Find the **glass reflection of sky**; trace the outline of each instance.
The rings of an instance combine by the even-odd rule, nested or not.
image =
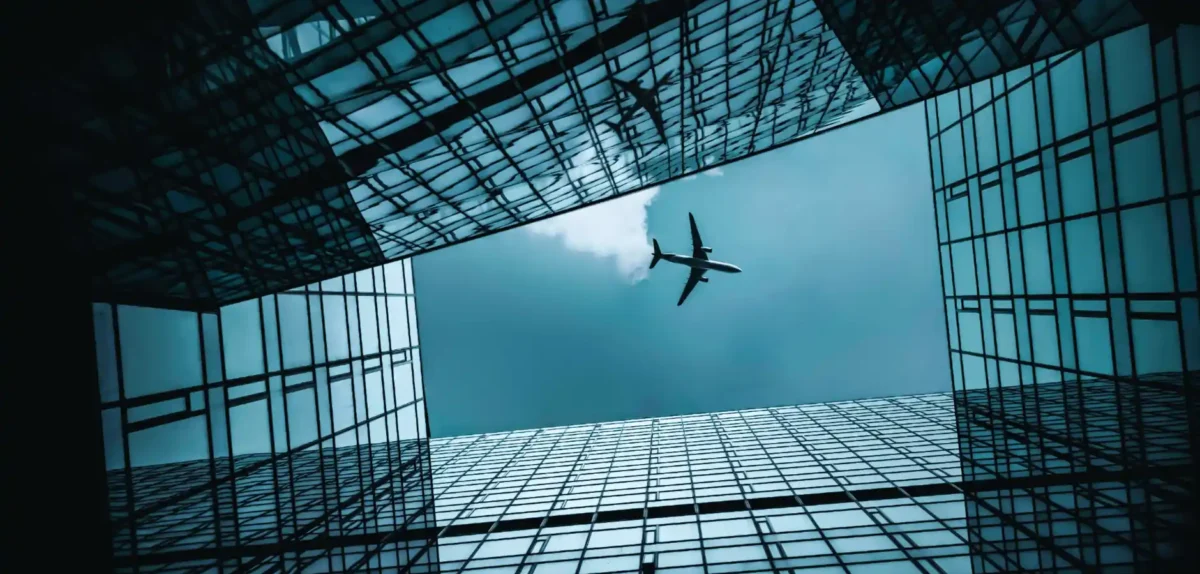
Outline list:
[[[683,19],[673,3],[559,1],[542,10],[542,3],[513,0],[404,7],[385,19],[373,5],[346,0],[336,5],[340,18],[325,20],[283,3],[265,1],[250,4],[268,46],[291,65],[297,92],[321,118],[320,127],[351,175],[351,191],[388,259],[425,250],[638,189],[774,146],[833,125],[869,98],[848,57],[810,0],[782,10],[767,0],[712,0],[696,4]],[[657,95],[669,141],[659,138],[650,115],[612,83],[612,78],[655,85],[670,73]]]

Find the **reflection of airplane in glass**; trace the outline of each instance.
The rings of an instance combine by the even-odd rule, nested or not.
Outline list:
[[[713,250],[703,245],[694,217],[689,213],[693,249],[692,256],[670,253],[662,253],[656,240],[652,240],[654,249],[650,268],[654,267],[660,259],[690,267],[691,271],[677,306],[682,304],[698,282],[709,282],[704,275],[708,270],[730,273],[738,273],[742,272],[741,268],[732,264],[710,260],[707,255]]]

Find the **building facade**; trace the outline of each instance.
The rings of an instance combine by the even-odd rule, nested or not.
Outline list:
[[[443,572],[549,573],[810,571],[815,572],[962,572],[970,570],[953,401],[949,393],[670,417],[437,439],[432,441],[440,566]]]
[[[889,2],[730,0],[495,0],[489,1],[219,0],[121,10],[107,7],[79,29],[64,33],[64,51],[81,57],[33,70],[28,107],[55,118],[54,177],[88,220],[74,243],[87,263],[96,299],[209,311],[216,308],[435,249],[650,187],[807,137],[845,120],[935,96],[1139,24],[1150,6],[1171,5],[1165,0],[1101,1],[988,0],[965,7],[948,0]]]
[[[1141,27],[927,102],[936,216],[955,388],[962,390],[1084,378],[1133,377],[1147,373],[1185,372],[1200,364],[1200,302],[1197,298],[1197,191],[1200,187],[1200,53],[1200,28],[1189,26],[1153,45],[1148,27]]]
[[[695,2],[225,2],[147,8],[159,34],[120,23],[93,66],[52,68],[39,105],[52,104],[58,168],[47,175],[88,218],[71,242],[92,282],[94,337],[113,554],[123,571],[500,571],[517,574],[689,571],[933,572],[1168,570],[1185,558],[1195,503],[1196,377],[1200,356],[1200,37],[1195,26],[1174,26],[1155,2],[878,2],[726,0]],[[954,390],[948,394],[742,411],[428,440],[411,265],[406,257],[631,192],[794,141],[858,115],[924,100]],[[85,47],[97,34],[63,35]]]
[[[1140,376],[1138,382],[1099,380],[1036,384],[955,392],[964,479],[980,487],[965,491],[968,539],[974,572],[1034,571],[1038,572],[1083,571],[1179,572],[1188,570],[1195,559],[1195,460],[1194,405],[1186,402],[1183,373]]]
[[[285,571],[338,572],[387,567],[422,572],[435,565],[431,471],[411,264],[406,260],[204,313],[106,304],[94,308],[114,556],[119,571],[140,572]]]
[[[1194,533],[1197,417],[1196,389],[1200,352],[1200,301],[1197,297],[1200,208],[1200,28],[1186,25],[1168,30],[1144,25],[926,102],[934,194],[953,379],[959,417],[964,477],[973,480],[993,480],[1018,486],[967,495],[976,571],[1083,570],[1126,563],[1154,571],[1175,567]]]
[[[1147,376],[1139,395],[1120,397],[1117,381],[1091,380],[1072,385],[1046,385],[749,410],[436,439],[432,441],[440,568],[446,572],[542,573],[671,572],[912,572],[916,573],[1105,571],[1184,572],[1192,533],[1192,447],[1178,374]]]

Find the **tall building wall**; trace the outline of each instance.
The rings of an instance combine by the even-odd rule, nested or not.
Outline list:
[[[1141,374],[1186,371],[1200,363],[1200,302],[1197,298],[1197,191],[1200,187],[1200,120],[1200,29],[1188,26],[1153,47],[1145,26],[927,102],[935,209],[955,388],[960,390],[1103,377],[1135,378]]]
[[[94,312],[115,556],[123,571],[191,571],[216,567],[341,572],[369,566],[408,566],[427,570],[437,561],[431,545],[432,482],[411,264],[406,260],[204,313],[103,304],[94,305]]]
[[[1140,385],[1101,380],[1068,383],[1027,385],[961,392],[956,394],[965,478],[979,486],[966,494],[967,532],[975,572],[1038,571],[1076,571],[1100,568],[1137,572],[1184,571],[1195,535],[1194,437],[1190,433],[1181,373],[1142,377]]]
[[[328,19],[311,6],[272,1],[207,4],[150,13],[159,28],[134,30],[114,9],[124,43],[78,51],[138,71],[124,78],[119,65],[44,66],[32,80],[42,105],[68,111],[53,127],[61,182],[93,217],[77,238],[92,273],[94,294],[118,302],[93,307],[116,563],[127,571],[437,569],[592,573],[658,569],[937,572],[1163,567],[1178,557],[1194,497],[1197,366],[1200,362],[1200,32],[1154,23],[1027,66],[1027,61],[1124,27],[1151,3],[1057,2],[905,3],[930,10],[888,12],[902,3],[711,1],[634,3],[580,11],[573,2],[418,3],[388,13],[354,0]],[[403,261],[267,296],[280,288],[466,240],[766,150],[835,125],[873,95],[887,108],[1013,68],[1019,68],[926,102],[954,394],[744,411],[455,438],[429,446],[409,263]],[[653,84],[663,123],[633,103],[615,80]],[[1090,7],[1113,8],[1120,18],[1075,26]],[[62,34],[78,49],[102,34]],[[130,302],[189,308],[191,312],[122,305]],[[57,90],[74,73],[87,88]],[[248,41],[227,43],[232,28]]]
[[[38,95],[24,104],[56,119],[51,159],[69,196],[91,221],[74,236],[92,275],[97,299],[203,311],[456,243],[639,190],[778,146],[837,124],[871,98],[813,1],[726,0],[631,2],[500,0],[489,2],[193,0],[146,8],[94,10],[93,21],[63,35],[62,52],[74,56],[35,70],[26,81]]]
[[[108,301],[206,311],[315,280],[426,252],[646,188],[797,141],[848,120],[933,96],[1142,22],[1144,6],[1166,6],[1169,0],[854,1],[676,0],[433,2],[384,1],[194,0],[132,9],[98,8],[80,29],[56,31],[69,58],[35,68],[26,80],[34,95],[23,106],[57,119],[49,152],[56,180],[90,222],[73,236],[79,254],[88,259],[95,297]]]
[[[1078,48],[1109,35],[1145,22],[1147,8],[1171,9],[1156,0],[1113,1],[1109,0],[974,0],[966,3],[953,0],[822,0],[819,4],[827,23],[835,30],[871,92],[883,110],[892,109],[957,89],[1068,50]]]
[[[369,268],[385,262],[372,231],[357,208],[347,180],[329,176],[342,171],[314,112],[297,92],[293,72],[253,31],[248,0],[188,0],[150,5],[117,0],[104,7],[55,14],[48,33],[62,36],[61,57],[32,67],[24,85],[29,95],[21,109],[56,118],[45,130],[52,135],[44,153],[55,167],[47,176],[54,191],[69,199],[84,221],[70,229],[72,248],[90,274],[93,299],[134,305],[214,312],[221,306]]]
[[[963,507],[953,403],[947,394],[772,408],[458,437],[432,440],[441,570],[554,573],[637,571],[702,572],[761,571],[812,567],[814,572],[961,572],[967,567]]]
[[[1078,570],[1101,567],[1152,570],[1176,567],[1185,555],[1195,513],[1196,368],[1200,363],[1200,300],[1197,295],[1200,212],[1200,28],[1143,26],[926,102],[937,226],[964,479],[993,485],[967,494],[968,529],[975,571]]]

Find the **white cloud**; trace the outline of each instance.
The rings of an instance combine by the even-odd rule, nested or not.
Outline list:
[[[720,167],[714,167],[699,173],[703,175],[711,177],[720,177],[724,175],[723,169]],[[716,162],[712,156],[706,156],[703,161],[703,165],[711,165]]]
[[[634,284],[647,277],[652,248],[647,225],[647,208],[658,194],[660,187],[654,187],[649,189],[530,224],[524,228],[535,235],[560,238],[569,250],[586,253],[603,258],[611,258],[622,276]]]

